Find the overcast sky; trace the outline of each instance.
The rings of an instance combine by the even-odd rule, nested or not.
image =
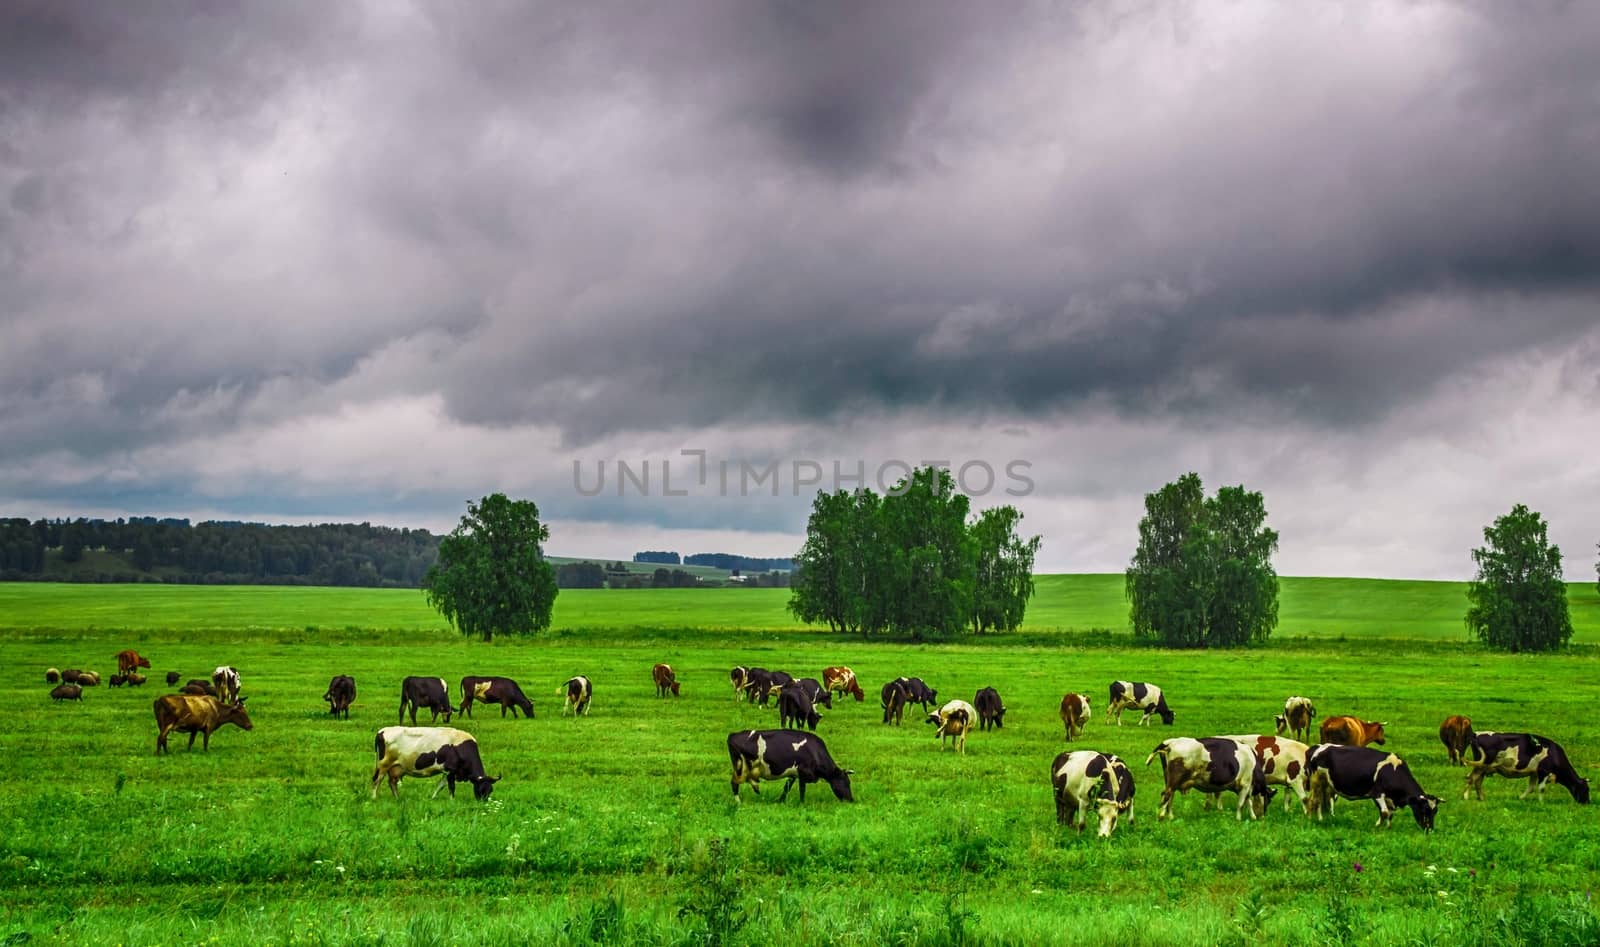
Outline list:
[[[979,505],[1013,502],[1042,539],[1042,571],[1120,571],[1132,553],[1143,495],[1186,471],[1264,492],[1283,573],[1465,579],[1483,526],[1521,501],[1546,515],[1573,579],[1593,578],[1600,504],[1600,3],[750,3],[119,3],[21,0],[0,6],[0,513],[29,516],[150,514],[451,527],[469,499],[497,490],[535,499],[552,527],[551,553],[624,557],[641,547],[788,556],[801,542],[815,472],[920,460],[965,465]],[[777,461],[779,496],[739,480]],[[649,473],[617,495],[616,461]]]

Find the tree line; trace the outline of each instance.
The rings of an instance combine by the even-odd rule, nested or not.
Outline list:
[[[723,553],[699,553],[682,556],[674,551],[641,551],[635,553],[633,559],[634,563],[706,566],[734,572],[756,572],[789,571],[794,568],[793,560],[786,558],[765,558]]]

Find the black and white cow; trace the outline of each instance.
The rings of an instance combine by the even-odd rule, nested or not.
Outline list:
[[[471,706],[476,701],[500,705],[503,719],[509,711],[514,720],[519,709],[525,718],[532,719],[535,715],[532,700],[526,696],[516,681],[510,678],[494,676],[465,676],[460,683],[462,695],[458,711],[472,717]]]
[[[924,683],[919,677],[897,678],[906,693],[907,703],[919,703],[924,711],[928,711],[931,706],[937,706],[937,691]]]
[[[821,719],[808,688],[801,682],[793,682],[781,689],[777,702],[781,727],[806,728],[814,732]]]
[[[1210,795],[1231,791],[1239,794],[1235,817],[1240,820],[1248,807],[1253,819],[1257,818],[1257,806],[1263,807],[1275,792],[1267,785],[1260,758],[1249,748],[1227,738],[1214,737],[1205,739],[1175,738],[1159,743],[1147,759],[1146,765],[1158,758],[1163,762],[1164,785],[1157,820],[1172,819],[1172,801],[1175,794],[1193,789]]]
[[[832,693],[820,682],[814,678],[802,678],[794,681],[789,685],[785,685],[785,689],[792,686],[801,688],[814,705],[824,707],[832,711]]]
[[[572,711],[574,717],[588,714],[592,693],[592,686],[590,680],[583,676],[576,676],[565,682],[557,693],[565,696],[562,716],[566,715],[568,711]]]
[[[1306,770],[1308,745],[1288,738],[1275,735],[1250,734],[1223,736],[1251,749],[1260,757],[1267,784],[1273,787],[1287,787],[1291,792],[1284,795],[1284,811],[1290,811],[1291,795],[1300,802],[1303,810],[1307,806],[1309,782]]]
[[[1432,830],[1440,800],[1424,792],[1404,761],[1394,754],[1363,747],[1334,744],[1320,744],[1310,749],[1307,760],[1307,770],[1310,782],[1309,814],[1313,811],[1320,821],[1325,811],[1330,811],[1335,794],[1351,799],[1373,799],[1379,811],[1378,827],[1390,827],[1393,813],[1400,807],[1409,807],[1418,825],[1427,832]]]
[[[392,795],[398,799],[398,784],[404,776],[425,777],[446,776],[430,798],[436,797],[441,789],[448,788],[453,799],[456,782],[467,782],[473,786],[475,798],[482,802],[490,797],[493,785],[502,777],[486,777],[477,744],[472,735],[458,729],[445,727],[413,727],[395,726],[383,728],[377,732],[374,743],[377,761],[372,780],[372,797],[376,798],[380,780],[387,775]]]
[[[212,673],[211,679],[219,698],[225,703],[233,703],[238,701],[240,689],[240,676],[238,670],[231,666],[218,666]]]
[[[1117,803],[1120,813],[1125,816],[1130,826],[1134,820],[1133,804],[1135,792],[1134,779],[1126,763],[1114,754],[1105,754],[1117,779],[1113,798]]]
[[[1535,793],[1541,802],[1546,785],[1555,782],[1566,788],[1578,804],[1588,804],[1590,800],[1589,783],[1578,775],[1562,747],[1550,739],[1528,733],[1483,731],[1476,733],[1463,756],[1463,760],[1469,768],[1463,798],[1468,800],[1475,790],[1478,799],[1483,800],[1483,782],[1486,775],[1495,774],[1511,778],[1528,777],[1528,788],[1518,797],[1524,799]]]
[[[1118,726],[1121,726],[1121,714],[1123,709],[1133,707],[1143,709],[1139,724],[1144,726],[1152,715],[1159,715],[1165,725],[1173,724],[1174,714],[1168,707],[1161,689],[1155,685],[1142,682],[1112,681],[1109,691],[1108,713],[1114,715]]]
[[[1079,750],[1060,753],[1051,764],[1051,780],[1054,789],[1058,824],[1072,824],[1080,834],[1085,827],[1089,810],[1094,809],[1098,817],[1098,836],[1103,838],[1111,835],[1123,810],[1118,801],[1119,779],[1109,756],[1092,750]]]
[[[342,714],[344,719],[349,720],[349,709],[356,695],[356,685],[353,677],[341,674],[332,678],[323,699],[329,703],[330,713],[337,718]]]
[[[979,729],[985,731],[992,728],[1003,728],[1003,719],[1006,709],[1000,696],[994,687],[986,687],[976,692],[973,704],[979,716]]]
[[[813,733],[795,730],[747,730],[730,733],[727,742],[732,770],[731,788],[737,802],[740,797],[740,784],[749,783],[758,794],[760,779],[788,779],[778,799],[781,803],[797,780],[800,785],[799,797],[802,802],[808,784],[823,781],[828,783],[839,801],[854,802],[849,777],[852,771],[840,769],[832,759],[823,741]]]
[[[794,682],[794,678],[789,673],[779,670],[765,671],[763,676],[754,677],[752,683],[753,693],[752,697],[759,706],[765,707],[776,698],[784,687]]]
[[[410,676],[403,679],[398,722],[403,724],[409,707],[411,723],[415,727],[417,710],[424,707],[431,712],[430,720],[436,720],[442,713],[445,723],[449,723],[455,710],[450,704],[447,684],[442,678]]]

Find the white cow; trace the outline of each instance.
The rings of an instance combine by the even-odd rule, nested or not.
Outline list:
[[[929,713],[926,722],[937,725],[936,735],[941,739],[941,750],[945,749],[945,737],[953,738],[959,754],[964,755],[964,744],[967,733],[977,725],[979,717],[973,705],[963,700],[956,699],[950,701],[936,712]]]

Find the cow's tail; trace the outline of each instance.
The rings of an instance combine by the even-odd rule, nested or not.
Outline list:
[[[1153,761],[1159,756],[1165,766],[1167,756],[1170,751],[1168,745],[1168,741],[1163,741],[1155,747],[1147,758],[1144,765],[1148,766]]]
[[[374,743],[376,756],[380,759],[385,755],[386,749],[384,738],[381,730],[375,737]]]

